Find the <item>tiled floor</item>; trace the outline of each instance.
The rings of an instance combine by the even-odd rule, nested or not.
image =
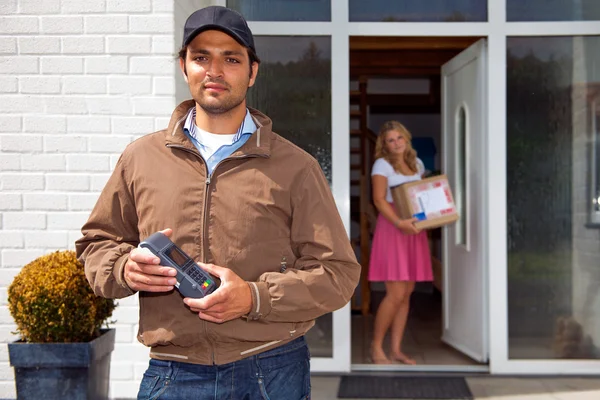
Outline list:
[[[411,301],[411,308],[403,343],[404,352],[414,358],[419,365],[478,365],[474,361],[447,345],[441,341],[442,329],[441,299],[439,293],[425,292],[414,292]],[[369,346],[372,338],[374,316],[368,316],[352,315],[352,364],[370,364]],[[389,336],[385,341],[384,350],[389,353]]]

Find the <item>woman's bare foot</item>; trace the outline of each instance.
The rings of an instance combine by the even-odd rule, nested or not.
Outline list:
[[[395,361],[397,361],[407,365],[416,365],[416,361],[408,356],[401,352],[397,353],[394,353],[391,358]]]
[[[371,349],[371,360],[373,364],[392,364],[392,361],[386,356],[385,352],[381,349]]]

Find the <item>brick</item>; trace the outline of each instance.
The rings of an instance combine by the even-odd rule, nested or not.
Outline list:
[[[12,154],[4,153],[0,158],[0,171],[18,171],[21,169],[20,164],[20,154]]]
[[[85,72],[89,74],[127,74],[129,71],[128,60],[128,56],[99,56],[95,57],[85,57]]]
[[[0,34],[14,35],[21,34],[35,34],[39,32],[38,18],[31,16],[2,16],[0,19]]]
[[[67,247],[68,243],[68,236],[66,232],[40,231],[42,232],[25,232],[25,246],[28,248],[41,248],[62,249]]]
[[[133,366],[130,361],[125,362],[117,362],[111,363],[110,368],[110,378],[111,382],[114,381],[130,381],[133,377]]]
[[[131,307],[119,305],[112,314],[112,318],[120,324],[136,324],[139,320],[139,307]]]
[[[59,97],[56,96],[44,98],[45,105],[45,109],[46,113],[51,114],[57,114],[61,115],[68,114],[88,114],[88,110],[86,102],[84,97],[73,96],[69,96]]]
[[[111,381],[109,389],[109,398],[114,399],[118,398],[125,399],[133,399],[137,398],[139,387],[140,387],[141,379],[136,381]],[[11,381],[12,387],[7,387],[7,398],[14,398],[17,395],[13,395],[10,397],[11,393],[14,393],[14,385]],[[150,358],[147,355],[146,358]],[[114,358],[114,351],[113,356]]]
[[[5,113],[10,113],[14,114],[21,113],[31,113],[32,110],[38,110],[39,113],[43,110],[44,104],[40,96],[22,95],[4,95],[0,97],[0,114]]]
[[[32,37],[18,37],[18,46],[20,54],[45,54],[60,53],[60,37],[44,36],[36,36]]]
[[[117,362],[121,362],[135,360],[139,360],[148,359],[150,350],[146,347],[140,343],[135,343],[130,344],[120,343],[115,343],[115,348],[112,357],[112,361]]]
[[[1,75],[0,78],[0,93],[17,93],[18,91],[18,81],[16,76],[9,76]],[[2,128],[0,128],[0,131],[2,131]]]
[[[110,160],[109,156],[105,155],[79,154],[69,154],[66,156],[67,160],[67,170],[71,172],[106,172],[111,170],[109,168],[110,164]]]
[[[153,12],[161,12],[172,13],[174,10],[174,4],[175,2],[171,0],[152,0],[152,8]]]
[[[48,211],[67,210],[68,196],[65,194],[47,193],[25,193],[23,195],[24,209],[28,211]]]
[[[175,59],[168,57],[139,57],[133,56],[130,61],[131,67],[131,73],[136,74],[143,74],[162,75],[171,76],[175,70]]]
[[[117,15],[96,15],[92,16],[85,16],[84,23],[85,33],[98,34],[103,34],[128,33],[128,17],[124,15],[123,16]]]
[[[21,116],[4,115],[0,115],[0,132],[16,132],[21,131]]]
[[[87,151],[87,138],[83,137],[75,136],[44,136],[44,151],[48,153],[54,152],[61,153],[68,153],[83,152]]]
[[[47,154],[24,154],[21,159],[21,166],[23,171],[65,171],[66,167],[65,158],[63,155]]]
[[[60,13],[60,0],[46,0],[42,1],[38,0],[19,0],[19,12],[23,14],[32,14],[36,15],[43,14],[49,14]]]
[[[156,95],[175,95],[175,81],[173,77],[154,77],[153,82],[153,93]]]
[[[90,186],[90,190],[96,192],[100,192],[105,186],[110,176],[110,174],[95,174],[91,176],[90,181],[91,179]]]
[[[82,193],[78,194],[69,194],[68,199],[68,209],[74,211],[90,211],[95,205],[98,199],[98,195],[94,193]]]
[[[43,57],[40,59],[41,67],[41,74],[70,74],[83,73],[83,57],[58,56],[60,57]]]
[[[151,11],[151,0],[107,0],[107,12],[121,12],[138,13],[142,13]]]
[[[154,97],[150,98],[133,98],[134,112],[135,115],[158,115],[171,113],[175,106],[175,99],[172,97]]]
[[[108,90],[109,94],[121,94],[138,95],[143,94],[148,95],[152,93],[152,80],[150,76],[108,76]]]
[[[24,116],[23,119],[24,131],[29,133],[31,132],[38,133],[36,132],[51,133],[62,133],[66,132],[66,118],[62,116],[54,116],[37,115],[33,116]]]
[[[131,141],[131,136],[98,136],[96,137],[91,137],[89,142],[90,146],[90,152],[97,153],[121,153],[125,148]]]
[[[137,295],[133,295],[135,296],[129,296],[125,298],[119,299],[119,306],[134,307],[139,307],[139,299]]]
[[[174,30],[174,21],[171,15],[133,15],[129,17],[129,31],[132,33],[172,33]]]
[[[75,241],[81,238],[82,236],[81,230],[80,232],[81,227],[80,227],[76,230],[72,230],[68,231],[69,239],[69,249],[74,249],[75,247]]]
[[[104,37],[100,36],[84,36],[80,37],[62,37],[62,52],[65,54],[100,54],[105,52],[105,48]]]
[[[83,17],[77,16],[43,16],[41,19],[41,31],[45,34],[79,34],[83,33]]]
[[[87,107],[90,113],[104,115],[126,115],[132,113],[132,105],[130,99],[121,97],[97,97],[95,98],[87,98],[86,101]]]
[[[8,355],[7,346],[4,344],[0,344],[0,361],[8,361]],[[3,397],[4,398],[8,398],[4,395],[4,391],[9,392],[2,383],[1,381],[0,384],[0,393],[2,393]],[[13,386],[12,390],[14,394],[14,382],[10,382]],[[9,398],[15,398],[16,398],[16,394],[13,396]]]
[[[48,174],[45,176],[46,188],[47,190],[56,191],[88,191],[90,187],[90,178],[88,175],[74,174]]]
[[[174,38],[173,35],[160,35],[152,37],[152,53],[158,55],[169,55],[173,56],[177,54],[176,46],[174,42]]]
[[[42,152],[42,136],[34,135],[26,135],[4,135],[0,136],[0,150],[10,152]]]
[[[19,339],[18,334],[14,333],[16,330],[16,325],[12,324],[8,325],[0,326],[0,341],[3,343],[14,341]],[[8,305],[7,298],[7,290],[5,287],[0,293],[0,298],[4,301],[2,305]],[[15,377],[13,376],[11,379]]]
[[[14,279],[14,278],[21,270],[21,268],[11,268],[3,264],[2,267],[0,277],[0,287],[6,287],[10,285]]]
[[[0,380],[5,381],[14,379],[14,372],[13,368],[10,364],[9,362],[2,362],[4,363],[0,363]]]
[[[46,249],[9,249],[5,250],[2,250],[3,267],[9,268],[22,267],[28,264],[46,253]],[[13,321],[4,319],[0,315],[0,321],[5,324],[8,323],[13,323]],[[4,268],[1,273],[5,273]]]
[[[67,132],[84,133],[110,133],[110,117],[100,116],[68,116],[67,119]]]
[[[89,212],[76,212],[70,211],[68,212],[54,212],[48,213],[47,217],[48,221],[48,230],[79,229],[83,226],[89,217]]]
[[[116,333],[115,342],[118,343],[135,343],[135,337],[133,332],[132,325],[128,324],[116,324],[111,326],[116,329]],[[119,307],[121,304],[122,300],[119,298]],[[137,297],[135,296],[129,296],[132,297]]]
[[[2,56],[0,59],[0,71],[4,74],[34,74],[39,72],[38,57],[28,56]]]
[[[107,38],[107,44],[108,52],[112,54],[148,54],[151,50],[151,36],[129,36],[111,36]]]
[[[66,94],[105,94],[107,91],[106,77],[90,76],[67,76],[63,78],[63,92]]]
[[[120,155],[111,155],[110,158],[110,169],[112,172],[115,168],[120,157]]]
[[[22,210],[23,206],[22,205],[22,198],[21,194],[13,193],[0,193],[0,210],[4,211],[11,210]]]
[[[165,129],[169,126],[170,121],[170,117],[165,117],[167,116],[163,117],[159,117],[155,118],[155,124],[154,131],[159,131]]]
[[[4,174],[0,175],[0,181],[2,185],[2,190],[44,190],[44,174],[34,174],[16,173],[14,174]]]
[[[14,321],[7,307],[0,307],[0,325],[13,324],[14,324]],[[23,250],[10,250],[6,252],[23,252]],[[4,251],[3,254],[4,256]]]
[[[106,8],[106,0],[98,0],[83,2],[80,0],[61,0],[61,9],[62,13],[68,14],[73,13],[77,14],[86,13],[100,13],[105,12]]]
[[[20,92],[24,94],[55,94],[60,93],[60,78],[52,76],[23,76],[19,78]]]
[[[20,212],[3,212],[3,229],[7,230],[16,229],[46,229],[46,213]]]
[[[16,54],[17,52],[17,38],[13,37],[0,37],[0,54]]]
[[[0,4],[0,15],[3,15],[12,14],[16,13],[18,8],[17,5],[17,0],[3,0]]]

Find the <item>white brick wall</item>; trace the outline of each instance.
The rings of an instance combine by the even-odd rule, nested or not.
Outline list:
[[[95,0],[86,2],[78,0],[1,0],[0,5],[0,266],[0,342],[14,341],[14,324],[6,306],[6,288],[23,265],[43,254],[59,249],[72,249],[82,223],[86,220],[118,157],[127,144],[139,136],[165,127],[175,103],[176,54],[184,19],[176,10],[188,10],[211,4],[209,0]],[[135,398],[148,358],[148,350],[137,342],[138,307],[136,298],[120,300],[114,316],[117,338],[111,373],[111,397]],[[12,369],[8,367],[8,353],[5,345],[0,345],[0,398],[15,398]],[[177,98],[188,98],[189,93],[177,93]]]

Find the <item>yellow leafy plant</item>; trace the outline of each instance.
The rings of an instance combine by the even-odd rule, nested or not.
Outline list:
[[[74,251],[57,251],[40,257],[23,267],[8,288],[9,310],[17,325],[17,332],[24,341],[40,343],[79,342],[87,342],[99,336],[101,327],[112,314],[115,304],[113,300],[95,296],[86,279],[83,266],[77,259]]]

